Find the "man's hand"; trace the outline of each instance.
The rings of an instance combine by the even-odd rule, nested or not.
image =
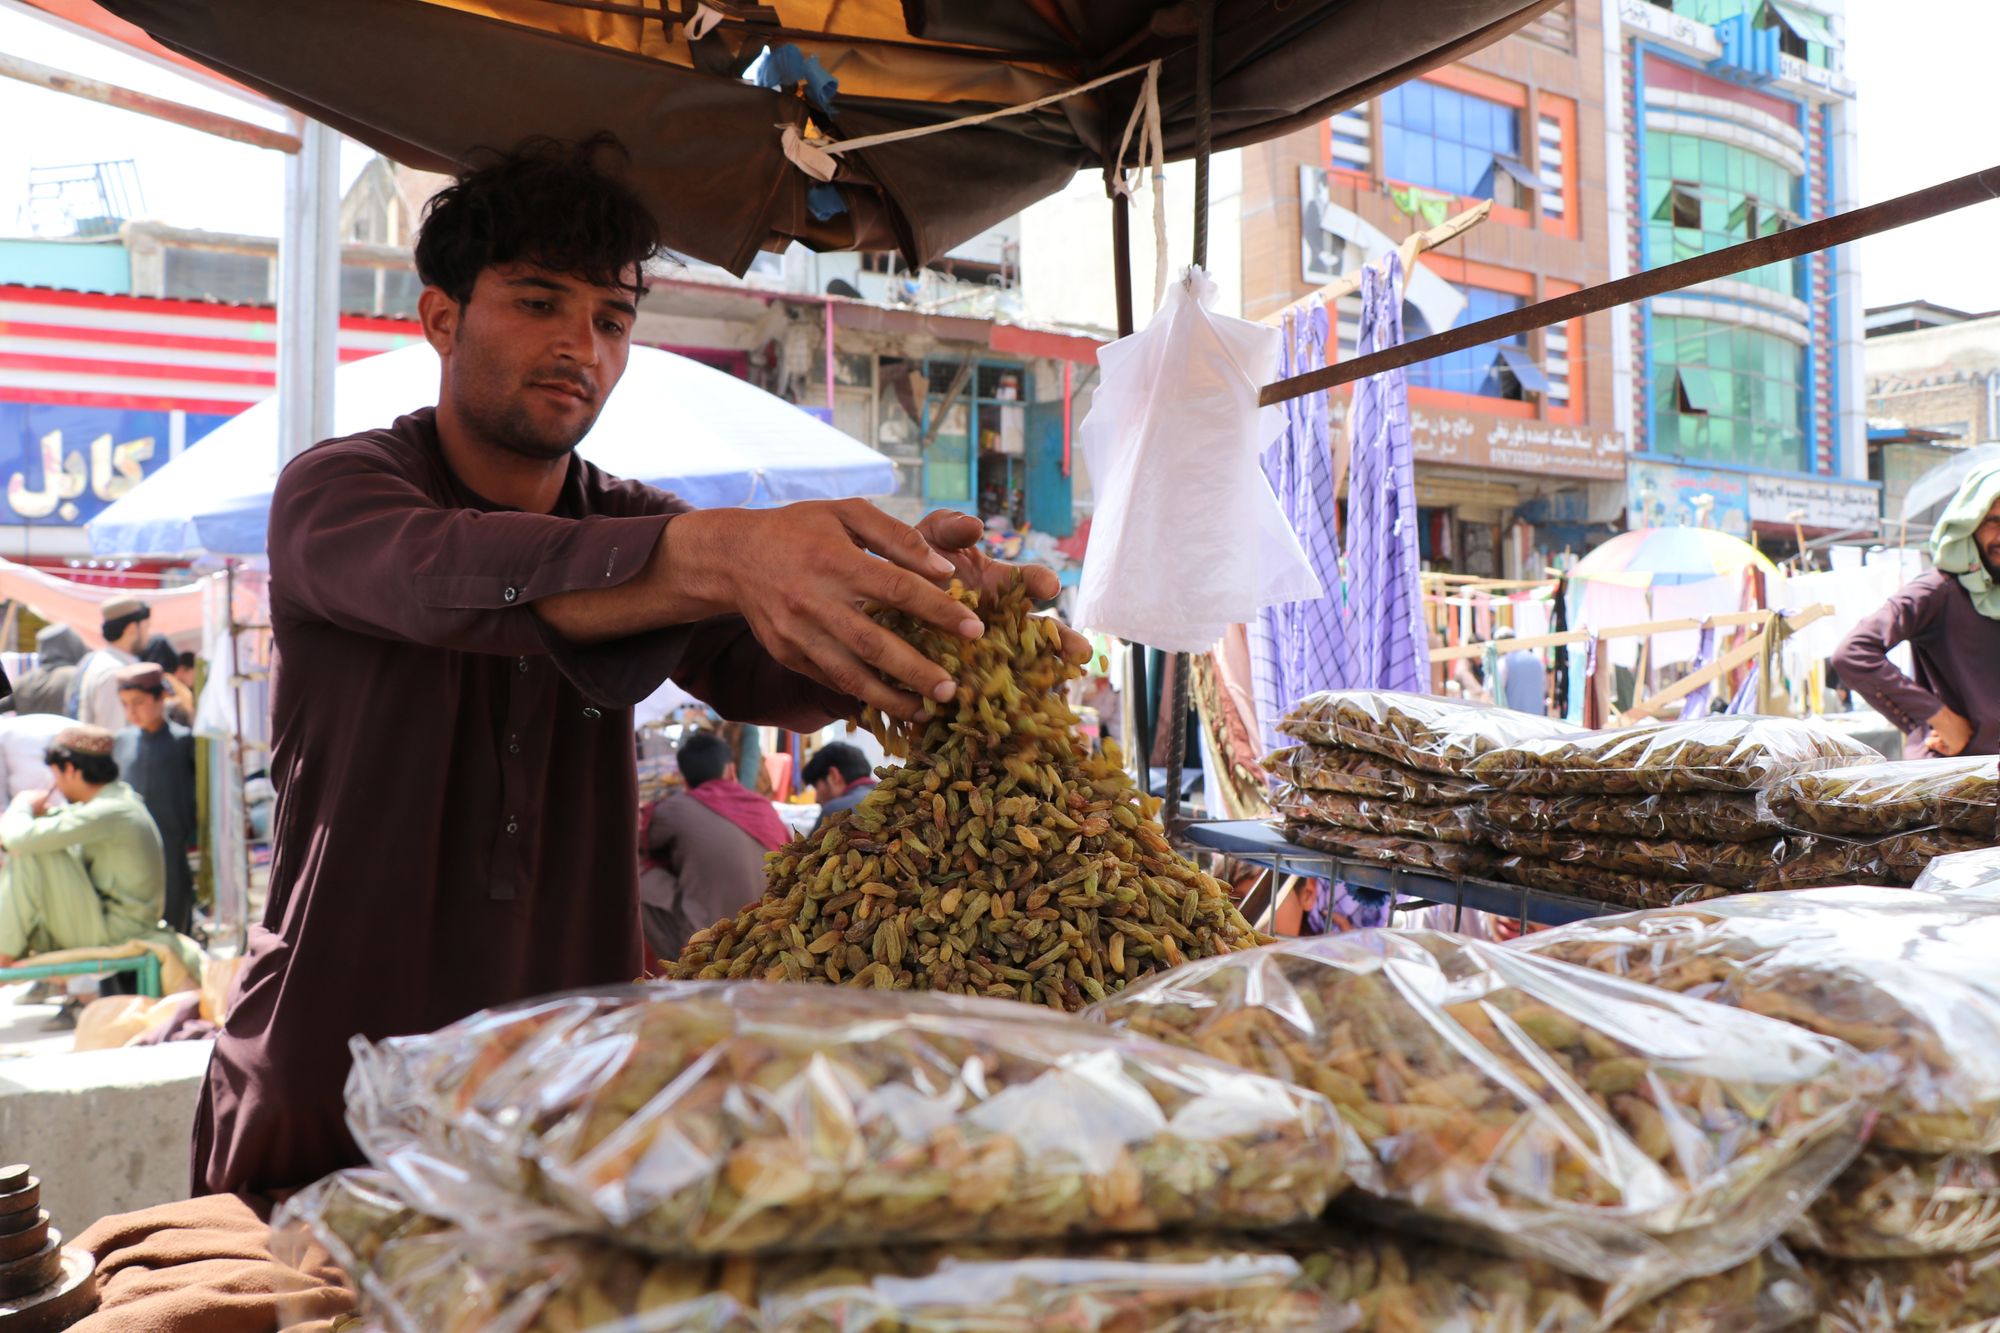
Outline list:
[[[1060,580],[1054,571],[1039,565],[1016,565],[992,559],[979,549],[985,526],[977,517],[954,510],[937,510],[920,521],[916,529],[932,547],[952,564],[952,573],[969,588],[984,592],[996,589],[1017,570],[1025,572],[1029,594],[1038,602],[1051,601],[1060,591]],[[1065,656],[1075,663],[1088,662],[1091,652],[1088,640],[1064,625],[1062,629]]]
[[[32,815],[39,818],[44,815],[52,798],[52,792],[48,790],[28,790],[21,794],[29,798],[29,808]]]
[[[939,587],[957,569],[918,532],[862,500],[797,503],[771,510],[705,510],[681,515],[668,525],[663,545],[665,576],[681,595],[697,597],[713,614],[741,613],[762,645],[782,664],[896,717],[911,718],[920,711],[922,696],[946,702],[956,687],[944,670],[862,612],[862,604],[875,601],[970,640],[983,632],[983,624]]]
[[[1929,720],[1929,730],[1924,747],[1936,755],[1949,757],[1961,754],[1973,738],[1973,728],[1969,721],[1947,707],[1942,709]]]

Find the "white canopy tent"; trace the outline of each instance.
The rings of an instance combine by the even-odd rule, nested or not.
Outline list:
[[[895,466],[888,458],[799,408],[723,371],[663,350],[634,346],[628,368],[578,452],[606,471],[671,490],[696,507],[763,506],[793,501],[887,494],[895,490]],[[261,555],[280,453],[278,402],[274,397],[254,406],[198,442],[88,523],[92,549],[102,555]],[[336,375],[335,436],[359,433],[436,402],[441,363],[426,343],[345,364]]]

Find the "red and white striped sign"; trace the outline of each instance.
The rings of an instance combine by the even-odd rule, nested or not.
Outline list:
[[[234,414],[274,393],[276,384],[276,323],[271,308],[0,285],[0,401]],[[344,315],[340,319],[339,358],[350,362],[419,340],[421,327],[413,320]]]

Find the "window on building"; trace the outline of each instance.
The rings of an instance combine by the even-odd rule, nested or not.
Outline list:
[[[1548,392],[1549,382],[1533,359],[1525,332],[1494,342],[1433,358],[1408,367],[1409,386],[1502,399],[1523,400],[1528,392]],[[1452,284],[1468,301],[1456,324],[1461,327],[1524,307],[1527,298],[1480,287]],[[1405,343],[1433,333],[1414,305],[1404,304]]]
[[[1699,230],[1701,226],[1701,200],[1697,187],[1681,182],[1674,182],[1653,215],[1657,220],[1666,221],[1675,227]]]
[[[1740,232],[1745,240],[1758,238],[1760,231],[1760,212],[1757,200],[1746,196],[1732,211],[1727,221],[1728,230],[1733,234]]]
[[[377,307],[377,269],[369,266],[343,265],[340,271],[340,294],[339,309],[344,313],[374,314]]]
[[[1025,521],[1027,488],[1023,406],[1032,399],[1032,386],[1023,367],[1008,363],[932,359],[926,365],[926,387],[922,428],[929,443],[923,450],[923,490],[926,500],[990,517],[1001,514],[1018,526]]]
[[[417,317],[419,298],[423,289],[423,283],[413,268],[383,270],[382,277],[382,296],[378,313],[387,316]]]
[[[391,268],[363,263],[346,263],[340,269],[340,308],[343,313],[392,316],[415,316],[422,283],[412,268]]]
[[[1369,104],[1363,103],[1331,118],[1329,125],[1329,152],[1332,166],[1367,174],[1372,162],[1368,119],[1370,112]]]
[[[1802,61],[1823,65],[1825,51],[1838,48],[1839,44],[1826,19],[1817,13],[1789,0],[1764,0],[1757,14],[1756,20],[1758,27],[1778,29],[1780,50]]]
[[[1813,10],[1792,0],[1650,0],[1657,6],[1706,24],[1714,25],[1745,16],[1759,29],[1778,29],[1780,51],[1816,66],[1826,66],[1829,52],[1839,48],[1840,43],[1825,18]]]
[[[1680,413],[1690,415],[1709,416],[1723,409],[1722,396],[1717,393],[1711,372],[1705,367],[1690,367],[1679,369],[1674,376]]]
[[[1572,396],[1571,383],[1573,372],[1570,343],[1571,327],[1568,323],[1552,325],[1543,331],[1545,353],[1544,366],[1550,385],[1547,393],[1550,406],[1559,410],[1570,407]]]
[[[1575,52],[1575,19],[1572,3],[1565,1],[1531,21],[1521,34],[1564,52]]]
[[[1561,219],[1567,212],[1564,170],[1567,151],[1562,120],[1555,116],[1544,114],[1539,117],[1538,128],[1539,203],[1543,213],[1550,218]]]
[[[1716,250],[1780,230],[1795,217],[1803,196],[1802,180],[1786,165],[1742,146],[1696,135],[1673,132],[1651,132],[1646,137],[1644,148],[1648,226],[1646,230],[1646,265],[1656,266]],[[1802,268],[1794,261],[1785,261],[1741,274],[1739,279],[1796,297]]]
[[[269,303],[273,298],[273,261],[264,255],[170,245],[162,250],[162,297],[253,304]]]
[[[1656,316],[1651,320],[1654,397],[1652,452],[1692,459],[1784,471],[1799,471],[1806,463],[1804,417],[1804,347],[1773,334],[1732,323],[1697,318]]]
[[[1526,207],[1537,181],[1523,161],[1522,111],[1504,103],[1418,79],[1388,91],[1380,100],[1383,141],[1383,175],[1389,179],[1470,198],[1491,198],[1503,206]]]

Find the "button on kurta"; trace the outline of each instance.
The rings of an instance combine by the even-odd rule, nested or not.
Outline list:
[[[526,674],[530,668],[529,659],[525,656],[518,659],[518,669],[522,674]]]
[[[587,706],[582,710],[584,718],[595,720],[602,716],[601,711],[593,706]]]
[[[503,596],[504,601],[511,604],[517,600],[518,595],[518,591],[514,586],[509,586],[504,589]]]
[[[505,832],[511,836],[517,834],[519,826],[516,819],[510,818],[505,826]]]

